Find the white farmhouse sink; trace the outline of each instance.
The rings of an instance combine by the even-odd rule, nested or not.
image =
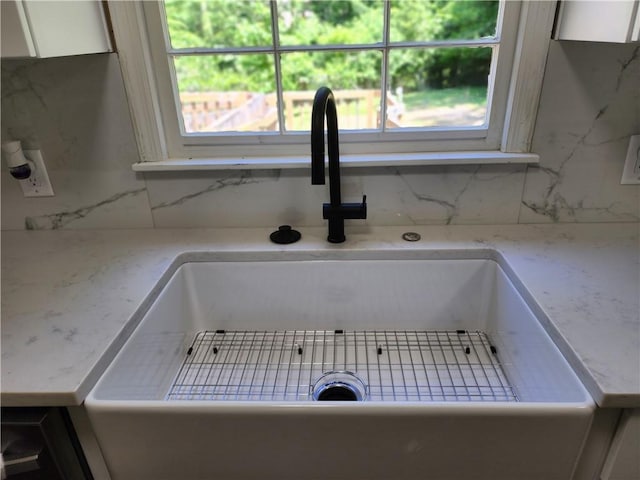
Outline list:
[[[594,404],[513,283],[511,270],[495,251],[480,250],[452,252],[324,252],[321,259],[312,252],[190,255],[180,257],[155,290],[140,323],[85,402],[112,479],[240,479],[251,478],[306,479],[504,479],[569,480],[591,423]],[[359,401],[335,401],[356,391]]]

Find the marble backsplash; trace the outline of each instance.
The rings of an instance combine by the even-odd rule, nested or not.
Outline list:
[[[42,229],[278,226],[287,223],[298,226],[322,226],[321,205],[328,198],[327,187],[311,186],[308,170],[255,170],[135,174],[130,167],[138,157],[116,53],[42,60],[2,61],[2,141],[21,138],[24,148],[41,148],[57,196],[46,198],[24,198],[16,181],[11,178],[3,164],[0,175],[2,191],[2,229]],[[359,201],[363,193],[368,194],[368,225],[493,224],[564,222],[638,222],[640,218],[640,186],[619,185],[629,137],[640,132],[640,46],[571,42],[552,42],[532,149],[542,157],[540,165],[344,168],[342,188],[344,201]]]

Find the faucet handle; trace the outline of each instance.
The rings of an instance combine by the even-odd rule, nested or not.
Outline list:
[[[367,218],[367,204],[366,200],[367,196],[363,194],[362,202],[359,207],[358,209],[358,213],[356,218],[365,219]]]
[[[323,203],[323,219],[367,219],[367,212],[366,195],[363,195],[362,203],[343,203],[335,207],[328,203]]]

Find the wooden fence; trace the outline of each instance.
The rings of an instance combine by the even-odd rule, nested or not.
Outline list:
[[[275,94],[260,94],[249,92],[203,92],[201,93],[182,93],[180,97],[185,128],[187,132],[255,131],[278,131],[277,99]],[[338,111],[338,121],[341,129],[377,129],[380,121],[380,90],[342,90],[334,92]],[[314,91],[283,92],[284,118],[287,130],[309,130],[310,122]],[[398,126],[403,110],[402,105],[395,101],[392,96],[388,95],[387,105],[388,113],[387,126]]]

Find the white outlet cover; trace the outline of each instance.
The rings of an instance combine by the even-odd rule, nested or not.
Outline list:
[[[640,184],[640,135],[632,135],[630,138],[627,154],[622,177],[621,184]]]
[[[19,181],[22,190],[25,197],[55,196],[54,194],[50,180],[48,176],[42,155],[40,150],[24,150],[24,156],[35,165],[35,169],[29,178]]]

